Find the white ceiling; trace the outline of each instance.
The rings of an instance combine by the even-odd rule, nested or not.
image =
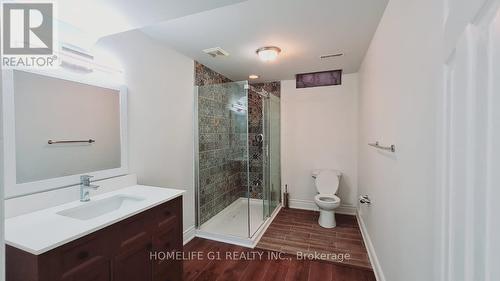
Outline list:
[[[235,80],[246,80],[249,74],[256,74],[261,77],[258,81],[271,81],[291,79],[298,73],[337,69],[343,69],[345,73],[357,72],[382,15],[388,0],[250,0],[240,3],[219,8],[148,26],[142,29],[144,33],[165,43],[182,53]],[[283,50],[277,61],[270,63],[262,63],[255,53],[255,49],[267,45],[277,45]],[[212,58],[201,51],[212,47],[221,47],[230,53],[229,57]],[[319,55],[345,53],[342,57],[320,60]]]
[[[105,36],[143,27],[153,24],[229,5],[241,2],[247,0],[52,0],[48,2],[54,3],[55,10],[54,16],[59,37],[62,41],[76,45],[85,49],[90,47],[100,38]],[[46,3],[48,0],[30,0],[30,2],[37,2]],[[10,0],[16,2],[23,2],[26,0]]]
[[[135,0],[55,0],[57,12],[56,17],[60,20],[70,24],[84,31],[95,35],[104,36],[142,27],[156,23],[197,13],[244,1],[246,0]],[[45,0],[34,0],[45,2]]]

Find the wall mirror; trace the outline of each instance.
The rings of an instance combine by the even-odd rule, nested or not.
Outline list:
[[[7,70],[3,71],[3,93],[5,176],[5,185],[6,197],[10,198],[78,184],[81,174],[92,174],[96,180],[126,174],[128,171],[127,149],[127,109],[126,88],[121,85],[116,85],[82,79],[76,75],[63,74],[53,71],[49,73],[32,71]]]

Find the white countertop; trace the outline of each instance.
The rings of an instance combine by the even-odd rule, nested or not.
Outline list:
[[[35,255],[38,255],[120,221],[124,219],[156,206],[182,195],[186,191],[174,189],[136,185],[91,197],[91,202],[117,195],[126,195],[144,198],[145,199],[134,204],[105,214],[88,220],[79,220],[57,214],[57,212],[86,204],[87,202],[76,201],[50,208],[11,218],[5,220],[5,243]]]

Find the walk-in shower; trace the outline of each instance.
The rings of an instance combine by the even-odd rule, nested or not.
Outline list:
[[[269,87],[279,92],[279,83],[251,85],[246,81],[197,86],[195,91],[196,149],[196,223],[198,236],[251,246],[268,220],[279,206],[281,194],[280,169],[280,109],[279,96],[272,93]]]

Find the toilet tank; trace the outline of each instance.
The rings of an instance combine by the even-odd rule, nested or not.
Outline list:
[[[312,170],[312,177],[315,178],[322,172],[320,171],[329,170],[336,172],[339,177],[343,174],[339,171],[334,169],[314,169],[316,170]]]

